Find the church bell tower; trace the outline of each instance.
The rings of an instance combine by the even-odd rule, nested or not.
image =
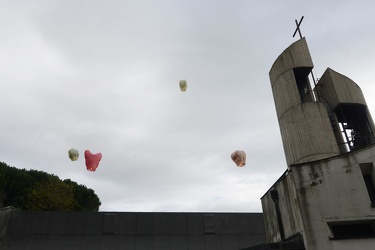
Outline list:
[[[328,68],[317,81],[312,74],[313,64],[306,40],[300,34],[300,39],[292,44],[279,55],[271,67],[269,74],[287,165],[284,173],[261,198],[267,238],[268,243],[277,245],[281,249],[333,249],[348,250],[357,249],[366,250],[375,249],[375,139],[374,135],[375,127],[363,94],[358,85],[348,77]],[[303,243],[297,248],[288,248],[292,243]],[[296,21],[298,33],[302,18],[300,22]]]

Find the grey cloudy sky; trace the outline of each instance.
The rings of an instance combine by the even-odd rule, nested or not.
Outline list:
[[[101,211],[176,211],[261,212],[260,198],[285,170],[286,164],[268,74],[273,62],[282,51],[297,39],[292,37],[295,27],[294,20],[304,16],[301,31],[306,37],[315,66],[314,73],[317,78],[329,67],[351,78],[363,89],[370,111],[375,112],[375,51],[375,4],[371,1],[285,1],[225,0],[128,0],[124,1],[66,0],[25,1],[3,0],[0,4],[0,160],[18,168],[35,169],[57,175],[62,179],[69,178],[94,190],[102,202]],[[104,154],[97,172],[88,172],[85,167],[83,152],[87,149]],[[230,160],[230,154],[237,149],[247,151],[247,165],[240,169]],[[69,160],[67,152],[72,146],[80,151],[80,159],[74,163]],[[188,83],[187,92],[181,92],[177,82],[185,78]]]

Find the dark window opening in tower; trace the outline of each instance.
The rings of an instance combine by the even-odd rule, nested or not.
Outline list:
[[[374,205],[375,203],[375,190],[374,185],[372,180],[371,175],[363,175],[363,176],[367,190],[368,190],[369,195],[372,205]]]
[[[333,234],[333,238],[330,239],[343,239],[364,238],[370,238],[375,237],[374,226],[374,221],[370,220],[372,221],[360,221],[340,222],[338,222],[343,224],[337,224],[330,225],[331,230]]]
[[[294,68],[293,70],[300,98],[300,99],[302,103],[307,102],[314,102],[314,97],[311,86],[310,87],[309,75],[311,71],[311,68],[303,67],[299,67],[301,68]]]
[[[375,205],[375,190],[374,181],[375,175],[373,163],[369,162],[371,163],[361,163],[359,164],[364,180],[365,185],[371,202],[371,206],[374,207]]]
[[[367,110],[366,106],[357,104],[341,104],[335,109],[335,113],[337,117],[341,131],[343,139],[347,146],[350,151],[362,148],[371,144],[375,142],[375,138],[368,119],[366,111]]]

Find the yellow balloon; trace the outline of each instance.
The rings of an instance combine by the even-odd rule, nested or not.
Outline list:
[[[179,83],[181,91],[185,92],[187,88],[187,81],[185,80],[180,80]]]

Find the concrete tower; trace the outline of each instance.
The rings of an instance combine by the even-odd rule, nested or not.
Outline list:
[[[321,102],[318,102],[316,94],[312,90],[308,76],[313,68],[312,60],[307,45],[306,40],[303,38],[293,44],[284,51],[277,59],[273,65],[269,73],[275,104],[284,148],[287,165],[312,161],[334,156],[340,153],[325,105]]]
[[[362,92],[356,83],[347,77],[328,68],[317,82],[310,75],[313,65],[305,38],[301,38],[283,51],[273,64],[269,73],[288,169],[261,199],[265,223],[267,242],[278,245],[280,249],[287,249],[288,244],[301,241],[303,245],[293,249],[325,250],[330,249],[350,250],[354,249],[373,250],[375,246],[375,141],[374,133],[375,127]]]

